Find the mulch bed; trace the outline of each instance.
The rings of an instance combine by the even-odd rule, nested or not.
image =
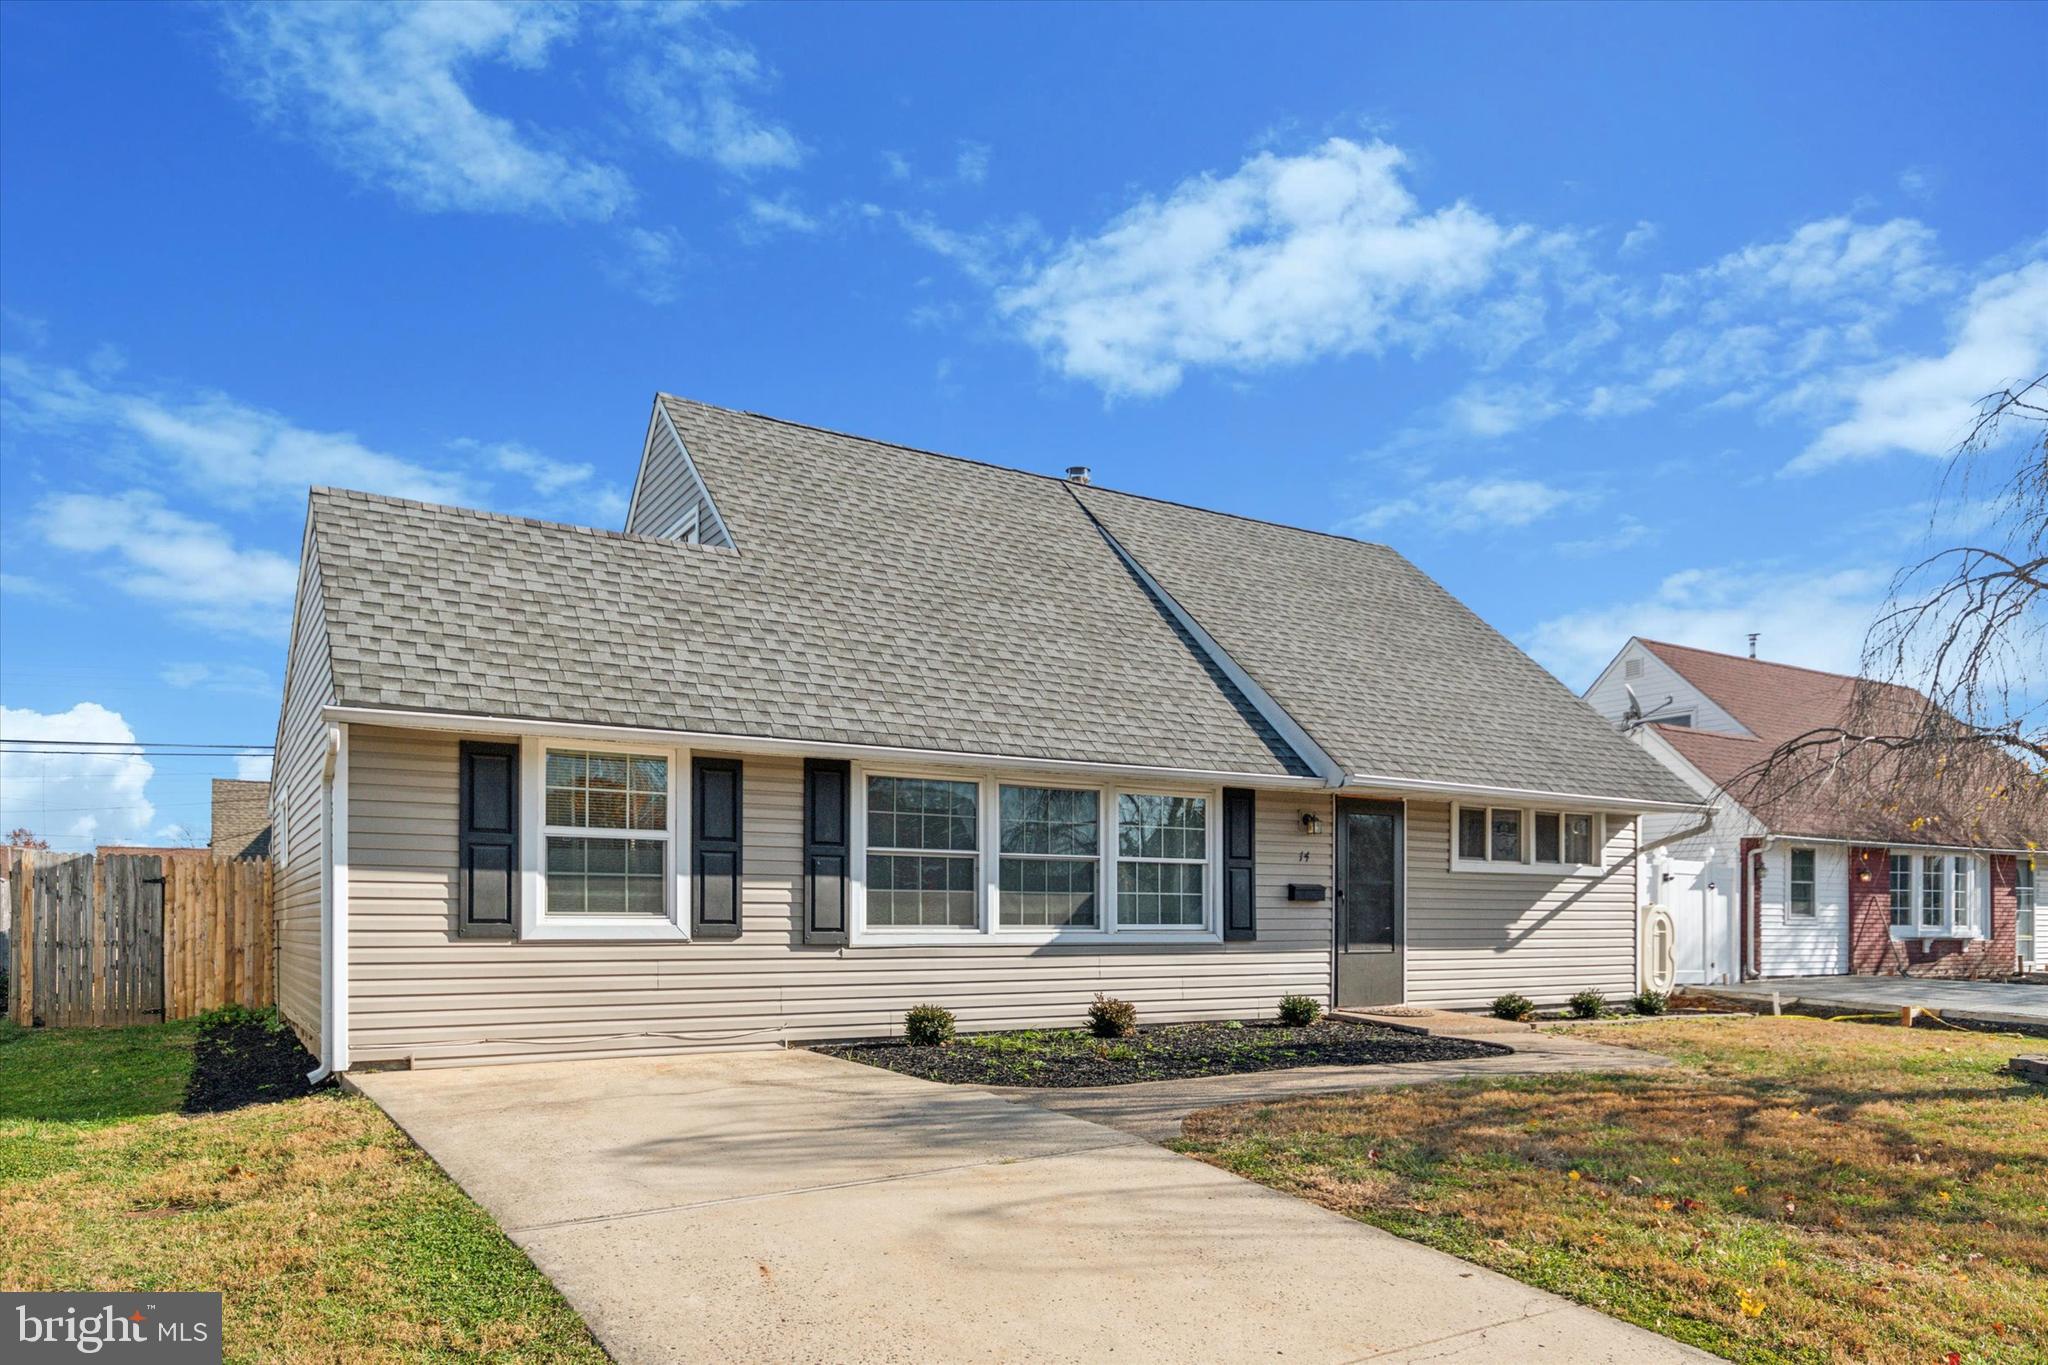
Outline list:
[[[302,1096],[312,1092],[305,1078],[319,1064],[300,1044],[291,1029],[261,1016],[209,1020],[202,1025],[194,1050],[194,1064],[181,1109],[188,1114],[215,1113]]]
[[[1304,1028],[1271,1023],[1169,1025],[1146,1029],[1128,1039],[1098,1040],[1082,1030],[1051,1030],[963,1036],[944,1046],[915,1046],[895,1040],[815,1045],[818,1052],[945,1083],[1042,1087],[1088,1087],[1314,1066],[1388,1064],[1460,1060],[1508,1054],[1512,1049],[1470,1039],[1436,1038],[1369,1024],[1324,1021]]]

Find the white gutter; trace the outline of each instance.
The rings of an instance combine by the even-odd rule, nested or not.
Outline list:
[[[1540,801],[1574,805],[1582,808],[1624,812],[1690,812],[1711,809],[1713,803],[1705,798],[1693,803],[1661,801],[1642,798],[1629,799],[1574,793],[1437,781],[1366,774],[1350,774],[1345,785],[1380,789],[1435,794],[1498,797],[1521,801]]]
[[[323,818],[328,822],[321,928],[322,991],[321,1012],[320,1065],[306,1077],[313,1086],[348,1068],[348,954],[346,909],[348,894],[348,736],[346,723],[330,725],[321,781],[328,792],[323,802]]]
[[[902,762],[968,764],[987,767],[1118,775],[1140,779],[1287,788],[1322,788],[1329,785],[1321,779],[1235,771],[1122,764],[1028,756],[737,735],[728,733],[622,726],[460,713],[329,705],[321,713],[330,722],[488,734],[523,735],[652,742],[741,753],[860,757]]]
[[[1780,843],[1875,848],[1939,855],[2007,855],[2019,857],[2044,857],[2040,849],[1945,845],[1898,841],[1883,837],[1846,838],[1810,836],[1796,833],[1775,832],[1759,836],[1762,845]]]

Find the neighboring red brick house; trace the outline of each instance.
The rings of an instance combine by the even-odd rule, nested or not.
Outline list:
[[[1713,829],[1645,857],[1648,895],[1672,908],[1679,923],[1681,980],[1844,974],[1998,976],[2048,961],[2048,935],[2035,931],[2036,849],[2048,844],[2048,812],[2036,798],[1963,822],[1943,819],[1937,805],[1896,792],[1831,789],[1768,802],[1747,793],[1745,780],[1761,759],[1787,740],[1843,721],[1858,681],[1854,677],[1632,638],[1586,695],[1587,702],[1628,731],[1698,792],[1720,794]],[[1645,822],[1645,844],[1684,826],[1679,818]]]

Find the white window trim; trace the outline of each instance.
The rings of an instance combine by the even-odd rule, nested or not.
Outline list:
[[[850,817],[849,942],[852,946],[960,946],[973,944],[1162,943],[1221,943],[1222,786],[1151,783],[1107,784],[1072,780],[1061,775],[939,768],[914,765],[854,763],[851,773]],[[868,926],[866,912],[867,827],[867,777],[915,777],[974,782],[978,787],[978,860],[976,928]],[[1100,926],[1092,928],[1001,926],[998,922],[1000,862],[1000,786],[1046,786],[1098,794],[1097,892]],[[1146,794],[1199,797],[1207,801],[1204,922],[1199,928],[1126,927],[1119,924],[1116,903],[1116,796]]]
[[[1563,819],[1574,815],[1591,818],[1595,851],[1604,859],[1606,846],[1611,835],[1604,812],[1558,806],[1453,803],[1451,808],[1449,850],[1449,871],[1460,873],[1588,878],[1602,876],[1609,870],[1604,862],[1589,864],[1535,862],[1535,818],[1538,813],[1559,817],[1560,858],[1564,842]],[[1521,817],[1521,861],[1511,862],[1491,858],[1492,812],[1497,811],[1518,811]],[[1463,811],[1484,811],[1489,831],[1485,846],[1487,856],[1479,859],[1465,858],[1460,851],[1460,828]]]
[[[520,940],[525,941],[626,941],[673,942],[689,940],[690,915],[689,782],[689,751],[679,747],[526,736],[521,739],[521,855]],[[551,917],[546,914],[545,843],[545,754],[549,748],[580,752],[601,752],[662,757],[668,761],[669,788],[667,834],[668,866],[664,917]],[[614,837],[612,831],[560,829],[559,833],[581,837]],[[616,837],[631,837],[632,831],[619,831]]]
[[[699,543],[701,511],[699,506],[694,503],[679,516],[664,534],[668,538],[687,544]]]
[[[1821,919],[1820,866],[1817,848],[1801,845],[1786,848],[1786,888],[1781,914],[1786,921],[1809,924]],[[1795,882],[1793,874],[1793,856],[1803,851],[1812,857],[1812,875],[1807,884],[1810,892],[1809,908],[1803,912],[1794,909],[1793,887]],[[1889,917],[1889,899],[1887,895],[1887,913]]]
[[[1976,941],[1988,938],[1990,875],[1988,858],[1978,855],[1949,851],[1892,849],[1888,853],[1907,852],[1911,862],[1911,919],[1907,925],[1889,924],[1889,936],[1895,940],[1911,939]],[[1937,925],[1922,925],[1922,896],[1925,874],[1925,858],[1941,858],[1944,887],[1943,921]],[[1956,920],[1956,897],[1953,889],[1954,859],[1963,858],[1970,862],[1968,924],[1959,927]],[[1886,904],[1889,919],[1889,881]],[[1886,864],[1889,877],[1889,857]]]

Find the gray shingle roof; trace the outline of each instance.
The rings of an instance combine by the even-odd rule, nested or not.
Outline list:
[[[1407,561],[1385,547],[1211,513],[666,397],[662,399],[738,546],[733,551],[353,493],[316,489],[312,511],[339,704],[1277,776],[1311,771],[1117,559],[1102,526],[1350,773],[1662,801],[1689,801],[1689,791]]]
[[[1350,774],[1610,797],[1692,802],[1692,793],[1552,676],[1397,552],[1385,546],[1267,523],[1091,487],[1075,494],[1169,594]]]
[[[339,703],[1277,776],[1308,771],[1125,571],[1058,481],[884,446],[739,414],[678,404],[675,418],[739,548],[734,551],[344,492],[316,491],[312,507]]]

